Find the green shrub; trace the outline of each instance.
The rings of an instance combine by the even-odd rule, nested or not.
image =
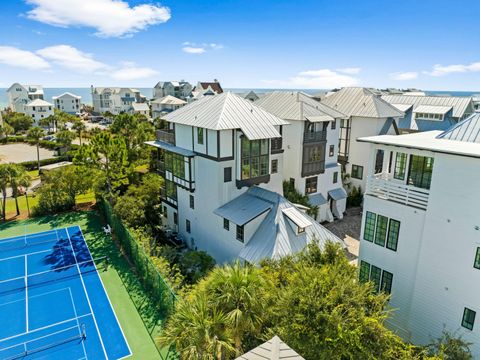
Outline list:
[[[353,186],[347,198],[347,206],[350,207],[354,207],[362,205],[363,197],[362,191],[360,186],[357,187]]]
[[[40,166],[48,165],[57,163],[65,161],[70,161],[71,157],[67,155],[63,156],[61,156],[52,158],[44,159],[40,160]],[[33,161],[28,161],[20,163],[22,165],[28,170],[33,170],[37,169],[38,164],[37,160],[31,160]]]

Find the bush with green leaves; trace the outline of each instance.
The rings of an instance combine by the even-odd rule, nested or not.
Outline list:
[[[362,191],[360,186],[357,187],[353,186],[350,191],[347,198],[347,206],[350,207],[354,207],[361,206],[363,201],[363,196]]]

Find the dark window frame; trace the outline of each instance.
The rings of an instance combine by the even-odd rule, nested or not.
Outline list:
[[[367,211],[366,214],[365,218],[364,231],[363,239],[370,242],[373,242],[375,237],[377,214],[369,211]]]
[[[370,277],[371,264],[365,261],[361,260],[360,263],[359,278],[360,282],[365,283],[369,281]]]
[[[374,243],[383,247],[385,247],[388,230],[389,218],[385,216],[378,214],[377,213],[377,218],[375,232]]]
[[[205,144],[204,143],[204,128],[197,127],[197,143],[201,145]]]
[[[415,155],[411,154],[408,169],[407,184],[412,186],[429,190],[430,189],[433,171],[434,162],[434,158],[425,156]]]
[[[240,242],[244,243],[244,225],[236,225],[236,240],[240,241]]]
[[[195,207],[194,202],[195,204],[194,197],[193,195],[189,195],[189,205],[191,209],[194,209]]]
[[[329,148],[329,157],[335,156],[334,155],[334,151],[335,147],[334,145],[330,145]]]
[[[272,159],[271,162],[271,173],[273,174],[278,173],[278,159]]]
[[[473,310],[466,307],[465,306],[462,318],[462,321],[461,326],[465,328],[472,331],[474,327],[475,322],[476,312]]]
[[[232,167],[225,167],[224,170],[224,183],[231,182],[232,180]]]
[[[309,177],[305,179],[305,193],[306,195],[316,193],[318,190],[318,176],[312,176],[314,177]]]
[[[380,291],[384,292],[388,294],[391,294],[392,287],[393,281],[393,274],[390,272],[383,270],[382,274],[382,278],[381,282]]]
[[[389,219],[388,228],[386,246],[386,248],[391,249],[389,250],[397,251],[399,235],[400,233],[400,228],[401,222],[397,220],[391,218]]]
[[[352,164],[351,172],[351,176],[352,178],[361,180],[363,179],[363,175],[364,167],[360,165],[358,165]]]
[[[190,234],[191,232],[191,224],[189,220],[187,218],[186,221],[186,232]]]
[[[480,247],[477,247],[476,253],[474,261],[474,268],[479,269],[480,269]]]
[[[405,180],[405,176],[406,174],[408,157],[406,153],[397,152],[395,157],[395,161],[394,176],[393,174],[394,179],[401,180]]]
[[[338,171],[335,171],[333,174],[333,184],[339,183],[338,182]]]
[[[241,180],[253,179],[264,176],[269,175],[269,166],[270,158],[269,143],[268,139],[250,140],[244,136],[241,139]]]
[[[223,219],[223,228],[228,231],[230,230],[230,221],[228,219],[224,218]]]

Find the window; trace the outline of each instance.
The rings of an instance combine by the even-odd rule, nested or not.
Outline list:
[[[165,218],[168,218],[168,213],[167,208],[165,205],[163,208],[163,214]]]
[[[223,228],[228,231],[229,231],[229,220],[224,218],[223,221]]]
[[[167,180],[165,181],[166,193],[167,198],[174,199],[172,200],[177,200],[177,186],[174,182]]]
[[[384,154],[384,150],[377,149],[379,150],[376,151],[375,162],[375,174],[382,173],[383,169]]]
[[[475,320],[476,312],[468,308],[464,308],[464,311],[461,325],[466,328],[470,330],[473,330]]]
[[[305,188],[305,194],[309,194],[316,193],[317,191],[317,177],[315,176],[316,177],[311,177],[306,179]]]
[[[244,240],[244,226],[238,225],[236,227],[236,239],[242,242],[243,244]]]
[[[395,251],[397,250],[398,238],[399,236],[400,222],[396,220],[390,218],[389,223],[388,234],[386,247],[391,250]]]
[[[331,130],[335,130],[336,128],[336,119],[334,119],[331,124]]]
[[[329,148],[329,155],[330,157],[334,156],[334,145],[330,145]]]
[[[389,272],[384,270],[382,274],[382,277],[380,290],[384,292],[389,294],[391,293],[393,278],[393,274]]]
[[[408,173],[408,185],[412,185],[419,188],[430,189],[430,186],[433,168],[434,159],[430,157],[419,156],[415,155],[411,155]]]
[[[375,234],[375,238],[374,242],[378,245],[385,246],[388,224],[388,218],[384,216],[378,214],[377,219],[376,230]]]
[[[373,242],[374,238],[376,222],[376,214],[368,211],[366,213],[366,217],[364,230],[364,234],[363,238],[368,241]]]
[[[230,182],[232,179],[232,167],[228,167],[224,168],[224,182]]]
[[[186,223],[186,232],[189,233],[191,232],[191,225],[189,220],[187,218]]]
[[[185,177],[185,160],[184,156],[167,151],[166,151],[164,156],[165,166],[165,170],[171,172],[173,176],[186,180]]]
[[[359,277],[361,282],[364,283],[369,281],[370,269],[370,264],[362,260],[360,264],[360,270]]]
[[[278,173],[278,159],[275,159],[271,161],[271,173],[274,174],[274,173]]]
[[[177,225],[178,225],[178,216],[177,212],[174,212],[174,224]]]
[[[395,167],[394,174],[394,178],[398,180],[404,180],[405,178],[406,166],[407,158],[407,154],[403,153],[396,153]]]
[[[191,195],[189,197],[189,204],[191,209],[194,209],[194,197],[195,196]]]
[[[356,165],[352,165],[351,176],[353,178],[360,179],[360,181],[363,177],[363,166]]]
[[[203,144],[204,142],[204,129],[202,128],[197,128],[197,140],[198,144]]]
[[[376,291],[379,292],[381,283],[381,279],[382,271],[380,268],[373,265],[371,265],[370,281],[374,282]]]
[[[241,180],[248,179],[268,175],[269,157],[269,148],[267,139],[255,140],[250,141],[244,136],[241,140]]]
[[[334,172],[333,175],[333,182],[335,185],[338,181],[338,172]]]
[[[477,247],[476,254],[474,262],[474,266],[476,269],[480,269],[480,247]]]

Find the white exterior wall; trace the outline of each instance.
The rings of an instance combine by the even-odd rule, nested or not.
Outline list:
[[[25,113],[25,106],[30,100],[28,97],[28,92],[26,88],[20,84],[16,83],[11,86],[7,92],[8,100],[8,106],[12,111],[21,113]]]
[[[49,106],[26,106],[25,109],[25,114],[29,116],[34,120],[35,124],[39,124],[37,123],[42,119],[54,114],[53,107],[53,105]]]
[[[367,262],[393,274],[391,307],[395,309],[393,317],[388,323],[404,338],[417,344],[426,344],[439,337],[444,329],[472,343],[471,349],[475,358],[480,358],[480,291],[478,287],[480,280],[480,270],[473,267],[476,250],[480,245],[480,222],[478,216],[478,205],[480,201],[480,174],[477,170],[480,164],[480,159],[402,148],[375,145],[374,148],[434,157],[433,171],[427,210],[425,211],[368,195],[368,190],[365,196],[361,238],[363,238],[366,211],[370,211],[400,221],[400,232],[396,252],[367,241],[361,240],[359,259]],[[465,307],[477,312],[473,332],[461,326],[463,312]],[[370,158],[370,173],[373,173],[374,151]]]
[[[72,95],[66,94],[59,97],[54,98],[54,104],[55,108],[59,110],[70,114],[74,114],[80,112],[81,106],[81,98],[70,96]]]
[[[366,143],[361,143],[356,141],[357,138],[369,136],[379,135],[387,120],[387,118],[375,118],[357,117],[353,116],[351,120],[350,147],[349,152],[348,163],[346,166],[346,172],[351,175],[351,165],[358,165],[363,166],[363,179],[350,178],[352,186],[360,186],[364,193],[366,186],[367,167],[370,155],[370,145]],[[388,134],[396,134],[392,125],[387,133]]]

